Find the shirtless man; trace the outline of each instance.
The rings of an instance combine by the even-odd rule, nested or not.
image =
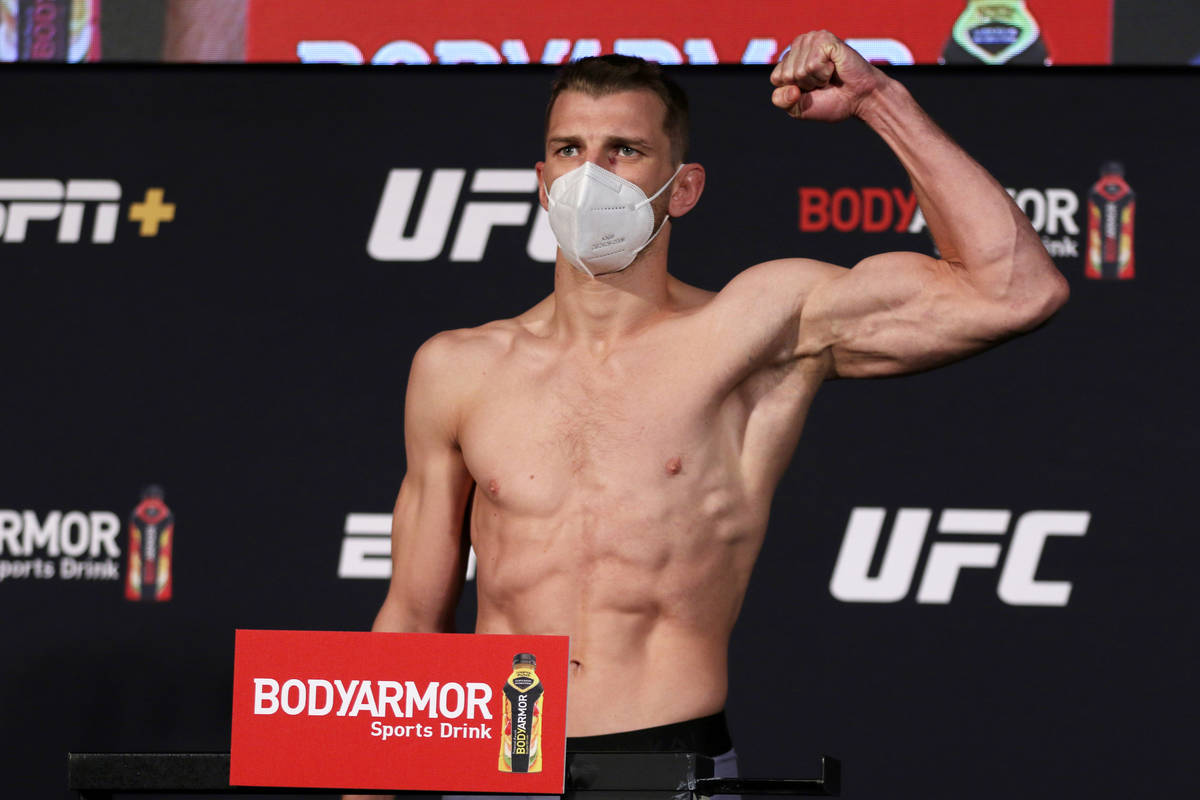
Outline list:
[[[686,112],[652,65],[617,57],[570,66],[556,84],[546,122],[545,160],[535,165],[559,246],[552,294],[518,317],[436,335],[419,349],[412,364],[405,411],[407,470],[394,509],[391,586],[373,627],[378,631],[449,631],[463,581],[468,545],[460,535],[464,511],[471,496],[470,537],[477,554],[478,633],[570,635],[569,737],[593,737],[707,719],[723,710],[727,693],[727,647],[766,528],[773,493],[795,447],[815,392],[830,378],[896,375],[946,364],[1039,326],[1066,300],[1068,288],[1028,221],[997,182],[932,123],[906,91],[829,32],[800,35],[771,75],[773,104],[797,119],[834,122],[857,116],[881,136],[906,168],[942,258],[899,252],[873,256],[848,269],[798,257],[753,265],[716,294],[683,284],[666,271],[673,219],[687,213],[700,199],[706,176],[700,164],[685,163]],[[592,222],[572,207],[612,205],[607,189],[620,190],[621,203],[651,197],[648,214],[614,237],[590,233]]]

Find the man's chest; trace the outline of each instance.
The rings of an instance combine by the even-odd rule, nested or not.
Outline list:
[[[570,494],[627,497],[689,481],[704,467],[711,470],[718,451],[728,444],[729,413],[718,385],[701,371],[670,360],[627,357],[600,364],[557,363],[534,368],[522,365],[493,371],[463,414],[459,439],[464,459],[481,490],[497,503],[532,512],[559,507]]]

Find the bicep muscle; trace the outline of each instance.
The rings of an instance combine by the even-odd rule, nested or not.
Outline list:
[[[841,377],[879,377],[925,370],[977,352],[999,341],[1004,326],[998,322],[1004,310],[973,287],[965,271],[950,263],[915,253],[892,253],[872,257],[813,288],[801,316],[800,343],[801,351],[829,350],[834,374]]]

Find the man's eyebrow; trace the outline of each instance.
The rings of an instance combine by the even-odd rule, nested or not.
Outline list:
[[[628,145],[649,151],[655,147],[652,141],[636,137],[614,135],[606,138],[605,142],[606,146],[619,145]],[[582,140],[582,136],[567,134],[563,134],[548,137],[545,142],[549,145],[560,144],[579,144]]]
[[[637,148],[649,150],[654,147],[651,141],[635,137],[614,136],[609,139],[610,143],[636,146]]]

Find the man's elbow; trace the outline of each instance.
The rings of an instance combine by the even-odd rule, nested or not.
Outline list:
[[[1055,268],[1049,281],[1051,285],[1048,289],[1046,295],[1047,319],[1055,313],[1065,305],[1071,295],[1068,280]]]
[[[1070,292],[1068,281],[1052,263],[1026,289],[1020,301],[1013,304],[1010,308],[1011,317],[1010,323],[1015,332],[1021,333],[1030,331],[1042,325],[1063,307],[1069,298]]]

